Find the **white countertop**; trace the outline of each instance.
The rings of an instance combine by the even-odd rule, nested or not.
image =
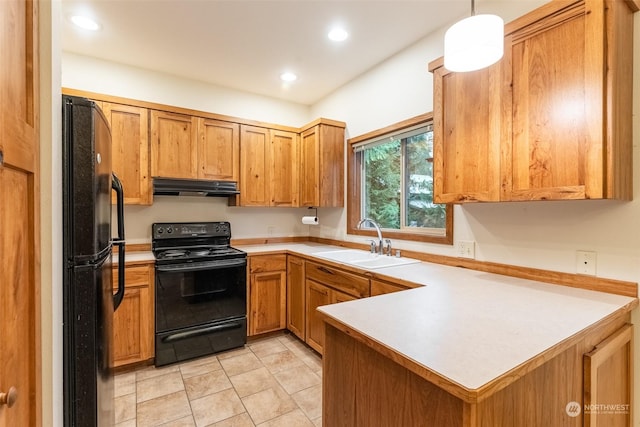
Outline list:
[[[634,298],[544,283],[461,268],[422,262],[415,264],[376,269],[375,273],[424,285],[420,288],[321,307],[323,313],[435,373],[470,390],[477,389],[615,312],[634,302]],[[316,252],[342,248],[310,243],[298,244],[274,244],[238,247],[250,253],[286,250],[305,255],[312,255]]]

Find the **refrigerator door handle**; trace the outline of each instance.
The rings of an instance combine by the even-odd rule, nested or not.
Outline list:
[[[124,198],[122,185],[115,173],[112,173],[112,189],[116,191],[117,205],[117,225],[118,235],[116,239],[113,239],[113,244],[118,246],[118,291],[113,295],[114,311],[118,308],[121,303],[124,296],[125,288],[125,250],[124,227]]]

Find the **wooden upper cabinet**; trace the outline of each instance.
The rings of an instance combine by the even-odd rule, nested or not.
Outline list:
[[[625,1],[584,0],[572,2],[550,2],[505,26],[505,57],[494,66],[471,73],[451,73],[445,70],[440,59],[429,65],[434,74],[434,188],[436,202],[590,199],[611,199],[630,200],[632,196],[632,144],[631,131],[633,35],[633,12]]]
[[[325,124],[318,124],[302,132],[300,146],[300,171],[299,175],[300,183],[300,206],[331,207],[342,207],[344,203],[344,128]]]
[[[210,119],[198,118],[198,161],[199,165],[198,174],[198,178],[211,180],[238,181],[239,175],[239,160],[240,128],[237,123],[227,122]]]
[[[270,170],[269,166],[270,156],[270,142],[269,129],[243,125],[241,126],[240,159],[241,174],[240,183],[240,202],[241,206],[269,206],[270,202],[269,191],[270,193]]]
[[[270,174],[271,178],[270,187],[270,206],[278,206],[289,207],[298,206],[298,136],[296,133],[276,130],[270,130],[271,139],[270,154]]]
[[[501,142],[509,137],[507,108],[501,101],[504,92],[508,90],[507,86],[509,69],[505,67],[506,61],[503,60],[489,67],[475,72],[457,73],[450,72],[443,67],[437,68],[434,72],[434,189],[436,203],[453,203],[469,201],[498,201],[500,197],[500,184]],[[483,102],[477,102],[480,98]]]
[[[147,205],[152,203],[151,181],[149,172],[149,163],[148,110],[144,108],[107,102],[101,102],[101,108],[106,117],[111,129],[112,139],[112,168],[123,184],[125,204],[134,204]]]
[[[240,169],[240,206],[298,206],[298,189],[297,173],[298,143],[298,137],[296,133],[243,125],[240,131]]]
[[[197,127],[197,117],[160,111],[151,110],[151,154],[152,160],[151,164],[153,177],[187,178],[198,178]]]

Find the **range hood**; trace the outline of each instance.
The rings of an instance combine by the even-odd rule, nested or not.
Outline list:
[[[153,177],[153,195],[190,196],[225,197],[239,194],[236,181],[220,181],[204,180],[184,179]]]

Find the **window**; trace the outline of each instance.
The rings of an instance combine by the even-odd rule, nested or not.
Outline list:
[[[433,204],[433,133],[430,115],[424,115],[350,140],[349,201],[349,210],[348,233],[369,235],[372,229],[357,230],[356,225],[361,218],[370,218],[376,221],[384,231],[386,236],[404,240],[416,240],[451,244],[452,238],[452,210],[448,205]]]

